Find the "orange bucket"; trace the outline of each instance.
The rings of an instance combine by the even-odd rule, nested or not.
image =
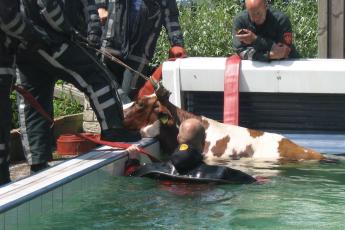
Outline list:
[[[73,134],[65,134],[60,136],[57,140],[57,153],[60,155],[80,155],[80,154],[88,152],[97,146],[97,144],[90,141],[86,140],[83,138]],[[83,134],[94,138],[99,138],[99,134],[85,133]]]

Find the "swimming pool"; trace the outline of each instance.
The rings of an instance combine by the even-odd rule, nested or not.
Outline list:
[[[139,178],[109,177],[106,182],[94,189],[71,195],[61,208],[52,210],[39,218],[32,220],[26,225],[25,229],[79,229],[235,229],[342,229],[345,224],[345,159],[336,164],[320,164],[316,163],[300,164],[292,164],[266,169],[274,171],[276,175],[263,184],[239,185],[202,186],[198,185],[163,185],[149,179]]]

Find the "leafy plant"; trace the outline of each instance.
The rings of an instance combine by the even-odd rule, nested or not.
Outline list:
[[[83,106],[78,103],[72,96],[70,96],[66,93],[62,93],[59,98],[54,98],[54,116],[57,117],[74,114],[83,112]]]

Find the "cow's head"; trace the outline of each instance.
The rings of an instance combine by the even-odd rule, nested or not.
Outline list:
[[[177,139],[178,129],[175,121],[172,115],[168,109],[160,103],[155,95],[150,95],[139,99],[136,101],[128,105],[124,110],[124,119],[123,123],[125,128],[133,130],[141,130],[142,137],[155,137],[159,140],[164,153],[169,154],[173,152],[177,145]]]

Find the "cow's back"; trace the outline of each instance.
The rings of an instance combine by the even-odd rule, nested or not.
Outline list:
[[[282,135],[271,133],[252,130],[238,126],[221,123],[211,119],[203,117],[203,123],[206,129],[206,143],[204,151],[205,161],[210,161],[214,159],[219,160],[237,160],[241,158],[250,158],[268,160],[276,160],[280,158],[279,149],[279,142],[283,139]]]

